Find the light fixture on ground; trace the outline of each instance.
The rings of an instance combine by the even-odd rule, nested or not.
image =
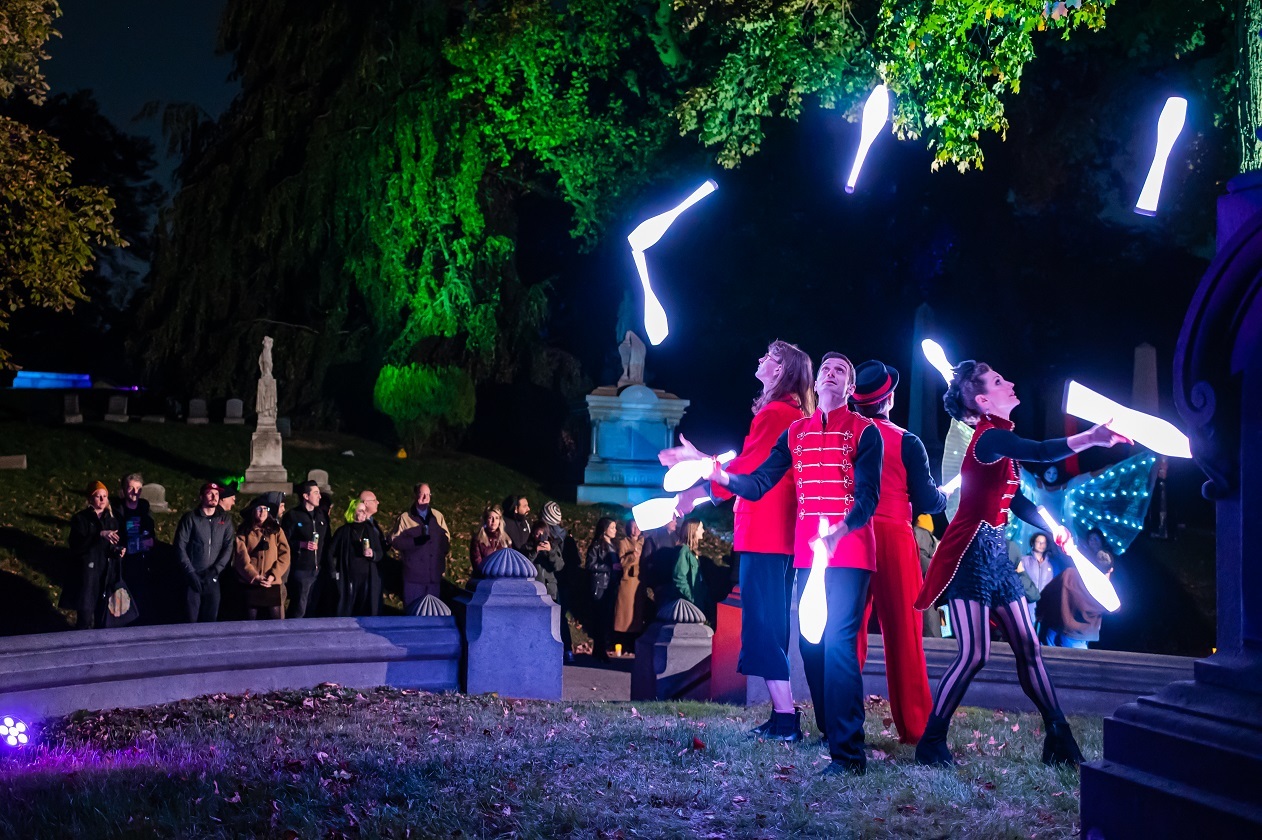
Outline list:
[[[648,219],[638,225],[628,236],[628,240],[645,295],[645,330],[651,344],[658,345],[668,336],[669,330],[666,314],[651,286],[644,252],[658,242],[678,216],[690,207],[717,189],[717,184],[712,180],[707,180],[681,203],[671,210]]]
[[[1189,439],[1169,422],[1122,405],[1071,379],[1066,386],[1064,412],[1094,424],[1102,423],[1112,420],[1110,426],[1116,432],[1157,453],[1168,457],[1191,458]]]
[[[890,106],[888,88],[883,84],[878,84],[870,94],[863,110],[860,143],[844,191],[849,194],[853,193],[863,164],[869,150],[876,137],[889,119]]]
[[[1167,161],[1176,140],[1184,127],[1187,108],[1187,100],[1181,97],[1170,97],[1166,102],[1158,121],[1157,142],[1153,160],[1149,172],[1134,210],[1138,215],[1155,216]]]
[[[29,744],[29,733],[27,725],[19,719],[6,715],[0,721],[0,742],[10,747],[20,747]]]

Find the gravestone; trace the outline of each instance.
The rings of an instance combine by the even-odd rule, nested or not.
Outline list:
[[[1262,837],[1262,623],[1262,565],[1256,551],[1257,511],[1262,510],[1262,485],[1256,479],[1262,467],[1262,171],[1232,178],[1218,204],[1217,254],[1195,290],[1176,346],[1174,370],[1174,402],[1184,420],[1194,459],[1208,477],[1202,492],[1216,507],[1217,649],[1211,656],[1195,663],[1192,680],[1171,683],[1159,692],[1122,706],[1104,721],[1103,759],[1081,767],[1081,837],[1108,839],[1130,837]]]
[[[272,349],[273,339],[269,336],[263,339],[263,349],[259,358],[260,375],[256,397],[257,425],[251,439],[251,463],[245,474],[245,480],[240,489],[249,493],[259,493],[273,491],[292,492],[292,487],[283,464],[281,435],[277,428],[277,404],[276,381],[273,375]]]
[[[308,472],[307,481],[315,481],[323,494],[332,494],[332,490],[329,481],[329,475],[327,471],[320,469],[313,469]]]
[[[77,424],[83,422],[83,416],[80,410],[79,397],[77,394],[68,394],[63,397],[63,422],[69,424]]]
[[[631,700],[710,699],[710,662],[713,632],[705,624],[705,616],[695,605],[683,598],[662,606],[654,620],[636,642],[630,694]]]
[[[199,425],[208,424],[209,422],[207,403],[206,399],[200,399],[196,398],[190,400],[187,421],[188,424]]]
[[[242,400],[235,398],[227,399],[224,423],[227,425],[244,425],[244,404]]]
[[[128,398],[124,395],[114,395],[109,397],[108,406],[108,410],[104,419],[108,422],[114,422],[127,423],[130,419],[128,412]]]
[[[141,497],[149,502],[150,510],[156,513],[169,512],[170,508],[165,496],[165,486],[155,483],[143,484],[141,491]]]
[[[561,608],[548,596],[545,586],[535,580],[536,568],[525,556],[510,547],[493,552],[482,566],[482,578],[475,580],[472,594],[463,597],[467,661],[464,666],[465,690],[471,694],[494,692],[507,697],[558,700],[562,697],[563,648],[560,636]]]
[[[633,384],[620,390],[612,386],[598,388],[586,397],[591,425],[591,448],[584,474],[584,483],[577,489],[577,502],[584,504],[602,503],[632,505],[661,495],[662,480],[667,469],[658,462],[658,451],[675,445],[675,430],[690,402],[664,391],[652,389],[642,384]]]
[[[22,455],[0,456],[0,469],[27,469],[27,458],[25,454]]]

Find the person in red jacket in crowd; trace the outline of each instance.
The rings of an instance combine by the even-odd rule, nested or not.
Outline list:
[[[1084,760],[1045,669],[1022,585],[1008,554],[1004,532],[1011,513],[1038,527],[1044,526],[1035,505],[1021,494],[1016,462],[1050,463],[1094,446],[1109,447],[1129,440],[1113,431],[1106,422],[1071,437],[1039,442],[1017,437],[1010,414],[1019,403],[1014,386],[988,365],[970,360],[957,363],[943,403],[951,417],[976,427],[961,464],[960,505],[936,549],[914,607],[928,610],[945,597],[960,650],[940,681],[932,712],[916,751],[916,762],[928,765],[954,765],[946,740],[951,717],[961,702],[971,680],[982,670],[990,655],[990,618],[994,615],[1010,642],[1021,687],[1043,716],[1046,734],[1042,762],[1077,766]],[[1055,535],[1057,544],[1063,545],[1069,534],[1059,525]]]
[[[734,550],[739,556],[739,583],[742,605],[741,644],[737,671],[747,676],[764,678],[772,704],[772,717],[750,733],[763,738],[793,741],[801,738],[799,726],[773,726],[777,720],[797,723],[790,682],[789,633],[793,578],[793,527],[796,502],[792,480],[785,476],[757,501],[737,498],[734,507]],[[759,360],[755,375],[763,389],[753,403],[754,418],[739,455],[726,466],[730,472],[750,473],[768,457],[777,440],[794,422],[814,413],[813,367],[809,356],[793,344],[776,339]],[[733,496],[725,488],[714,486],[714,497],[722,501]]]
[[[872,520],[876,539],[876,570],[871,579],[861,628],[857,638],[859,667],[862,671],[867,657],[867,628],[875,604],[884,644],[887,684],[892,717],[902,743],[916,744],[922,735],[932,707],[922,637],[922,619],[912,604],[923,582],[918,549],[912,527],[912,513],[938,513],[944,511],[948,496],[939,490],[930,473],[928,456],[921,439],[888,420],[900,374],[897,370],[875,359],[860,364],[856,370],[856,388],[849,401],[856,412],[873,420],[883,440],[885,453],[879,500]]]
[[[819,406],[812,416],[795,421],[777,440],[768,457],[748,476],[727,472],[714,461],[709,477],[712,492],[717,484],[743,499],[756,501],[764,497],[791,469],[796,501],[793,549],[799,604],[818,549],[827,562],[821,570],[828,615],[818,644],[799,636],[799,646],[819,728],[827,741],[832,760],[824,775],[865,773],[863,683],[857,660],[857,641],[870,575],[876,569],[874,532],[870,521],[879,499],[884,445],[874,423],[848,409],[847,400],[854,388],[854,367],[841,353],[826,353],[822,360],[814,383]],[[686,444],[661,454],[678,460],[708,457]],[[798,711],[789,720],[776,720],[776,726],[800,729]],[[691,509],[692,498],[681,498],[681,505]]]

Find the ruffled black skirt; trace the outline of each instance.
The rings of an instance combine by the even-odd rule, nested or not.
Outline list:
[[[993,607],[1007,605],[1024,597],[1024,591],[1015,568],[1008,555],[1004,529],[982,523],[973,540],[963,554],[957,571],[946,590],[945,595],[947,599],[963,599],[977,602]]]

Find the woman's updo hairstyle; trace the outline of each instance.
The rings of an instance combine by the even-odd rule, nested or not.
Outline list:
[[[984,377],[992,370],[988,364],[965,359],[953,368],[953,381],[949,384],[943,399],[945,409],[950,416],[968,425],[974,425],[982,417],[976,403],[976,397],[986,391]]]

